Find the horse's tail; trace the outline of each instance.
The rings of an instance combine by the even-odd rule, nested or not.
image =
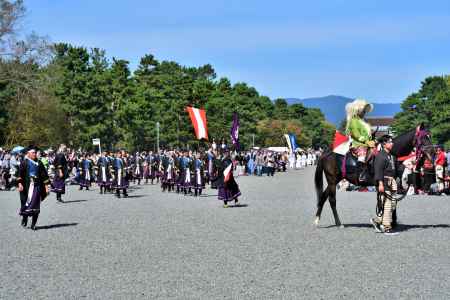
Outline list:
[[[317,196],[317,201],[320,201],[323,191],[323,165],[324,155],[322,155],[318,160],[318,162],[316,168],[314,179],[316,192]]]

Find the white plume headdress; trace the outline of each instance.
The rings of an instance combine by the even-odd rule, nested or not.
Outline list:
[[[346,117],[347,122],[347,126],[346,127],[348,128],[351,119],[356,116],[358,115],[365,110],[365,113],[371,112],[373,109],[373,105],[367,102],[365,99],[358,98],[353,101],[354,102],[347,103],[345,107],[346,113],[347,119]]]

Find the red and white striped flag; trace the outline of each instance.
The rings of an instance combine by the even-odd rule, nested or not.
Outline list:
[[[333,145],[333,152],[339,154],[344,155],[349,151],[351,142],[351,138],[350,137],[343,134],[338,131],[335,132],[335,133]]]
[[[223,173],[224,175],[224,182],[228,182],[231,177],[232,171],[233,163],[229,163],[231,164],[225,169]]]
[[[195,132],[197,139],[201,139],[203,138],[207,140],[208,140],[207,123],[205,110],[191,107],[187,107],[186,109],[188,112],[193,125],[195,130]]]

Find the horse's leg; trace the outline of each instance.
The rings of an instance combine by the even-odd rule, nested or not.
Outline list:
[[[319,224],[321,215],[323,207],[329,195],[329,186],[327,186],[318,202],[317,209],[316,217],[314,221],[314,223],[317,227]]]
[[[331,184],[327,187],[330,189],[329,194],[329,200],[331,208],[333,212],[334,217],[336,226],[340,226],[343,227],[343,225],[342,225],[337,212],[336,203],[336,184],[332,183],[334,184]]]
[[[396,227],[398,225],[396,209],[394,209],[392,213],[392,227]]]

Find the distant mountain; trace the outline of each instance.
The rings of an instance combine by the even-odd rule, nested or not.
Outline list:
[[[329,96],[313,98],[300,99],[296,98],[286,98],[286,100],[289,105],[297,103],[302,103],[305,107],[310,108],[318,108],[324,113],[325,117],[329,122],[334,124],[335,126],[339,126],[341,121],[345,118],[345,105],[349,102],[355,100],[350,98],[334,95],[329,95]],[[400,103],[373,103],[375,109],[368,116],[393,116],[397,113],[401,111]]]

